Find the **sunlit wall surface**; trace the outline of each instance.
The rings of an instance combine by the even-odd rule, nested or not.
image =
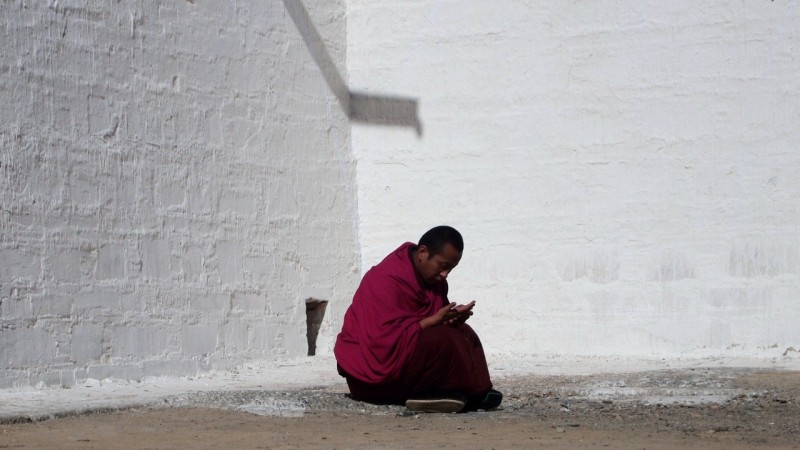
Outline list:
[[[430,227],[444,222],[462,230],[466,241],[465,257],[450,277],[452,301],[478,300],[473,320],[490,352],[654,356],[719,355],[792,356],[800,346],[800,106],[800,3],[793,1],[738,2],[642,1],[614,2],[496,2],[349,0],[348,5],[347,61],[351,89],[395,94],[417,99],[421,133],[408,127],[353,125],[352,142],[357,168],[362,267],[369,268],[404,240],[415,240]]]

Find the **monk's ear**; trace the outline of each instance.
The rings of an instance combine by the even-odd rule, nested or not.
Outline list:
[[[417,254],[420,258],[422,260],[428,260],[431,256],[429,250],[427,246],[423,244],[424,245],[419,245],[417,249]]]

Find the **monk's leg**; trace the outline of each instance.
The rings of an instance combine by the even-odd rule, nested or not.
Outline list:
[[[354,400],[377,404],[403,404],[408,397],[407,390],[397,383],[389,383],[373,384],[363,382],[349,375],[345,374],[345,376],[351,396]]]
[[[407,365],[401,380],[402,385],[407,391],[409,396],[432,394],[439,392],[452,392],[465,395],[470,398],[483,397],[492,387],[484,352],[478,336],[467,324],[454,327],[443,325],[422,330],[418,338],[415,350]]]

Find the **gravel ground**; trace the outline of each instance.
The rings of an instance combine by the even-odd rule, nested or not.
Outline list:
[[[236,447],[247,448],[337,448],[370,447],[418,448],[435,447],[498,448],[538,446],[565,448],[609,447],[618,448],[800,448],[800,372],[716,368],[643,372],[632,374],[601,374],[586,376],[520,376],[495,379],[495,386],[506,395],[502,407],[498,411],[455,414],[411,414],[403,406],[365,404],[348,399],[344,385],[284,391],[249,390],[205,392],[166,397],[160,406],[111,413],[79,416],[36,423],[2,425],[0,447],[83,448],[111,445],[120,448]],[[240,439],[234,444],[221,437]]]

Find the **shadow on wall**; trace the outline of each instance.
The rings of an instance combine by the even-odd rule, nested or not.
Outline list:
[[[326,83],[333,93],[350,120],[354,122],[392,126],[400,126],[414,128],[418,136],[422,136],[422,126],[418,114],[418,103],[417,99],[407,97],[387,96],[382,96],[350,91],[326,49],[320,35],[311,21],[309,16],[301,1],[297,0],[283,0],[286,10],[296,26],[321,72]]]

